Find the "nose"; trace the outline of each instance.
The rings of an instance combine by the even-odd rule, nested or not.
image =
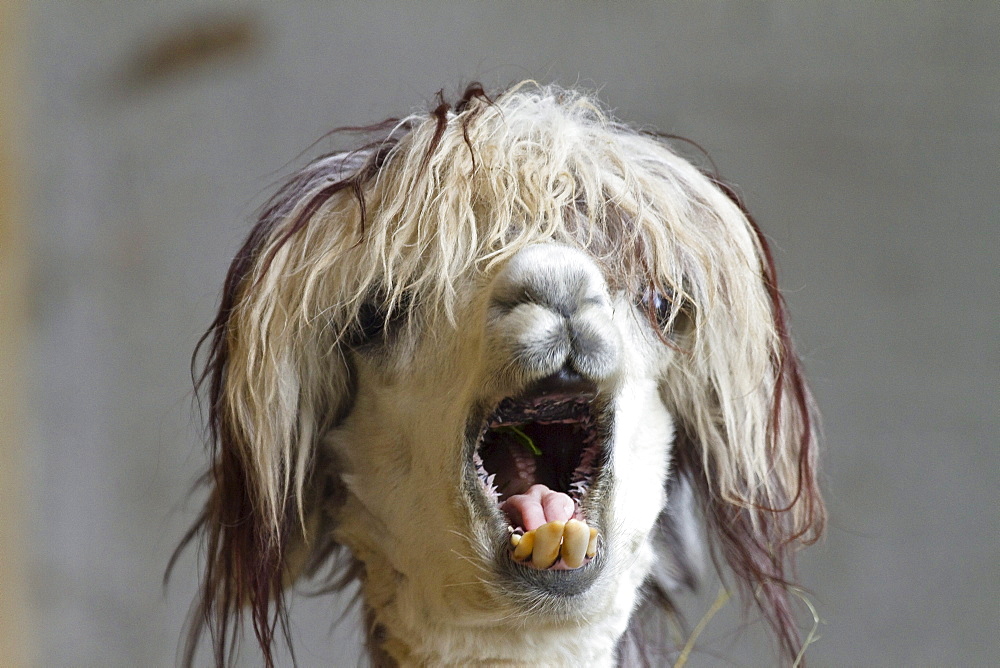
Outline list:
[[[543,306],[564,317],[570,318],[582,308],[607,302],[607,290],[603,275],[591,258],[581,251],[553,243],[531,245],[515,255],[494,280],[492,292],[493,300],[496,305],[513,308],[523,303],[533,303]]]
[[[596,263],[584,252],[560,244],[546,243],[527,247],[512,258],[492,282],[488,317],[488,354],[495,357],[496,368],[515,376],[514,380],[523,386],[535,385],[543,393],[575,393],[596,391],[596,386],[616,372],[622,339],[615,325],[609,292],[603,275]]]

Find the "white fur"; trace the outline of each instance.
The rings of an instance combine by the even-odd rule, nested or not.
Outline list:
[[[490,102],[473,96],[465,108],[440,119],[419,115],[402,120],[383,146],[318,161],[295,180],[261,222],[262,237],[232,289],[234,306],[215,331],[221,382],[215,409],[252,502],[254,524],[282,551],[288,581],[329,533],[364,565],[364,595],[379,649],[403,665],[610,665],[648,576],[672,557],[658,552],[650,535],[665,506],[675,431],[694,443],[706,479],[694,482],[714,501],[740,511],[785,505],[801,473],[799,436],[810,424],[800,409],[775,390],[788,358],[759,238],[742,212],[712,181],[662,143],[613,122],[579,93],[524,84]],[[496,561],[497,528],[475,502],[486,491],[468,484],[469,419],[568,364],[593,383],[614,409],[605,525],[600,527],[604,569],[585,591],[562,597],[501,582]],[[374,299],[386,320],[401,320],[385,339],[362,345],[351,343],[365,305]],[[794,500],[782,529],[759,540],[818,526],[815,508]],[[348,187],[326,198],[306,217],[304,213],[332,182],[372,168],[356,181],[366,216]],[[650,290],[671,298],[658,324],[648,311]],[[317,497],[327,482],[343,491],[336,504]],[[289,508],[299,510],[299,532],[281,522]],[[690,494],[676,508],[690,513]],[[228,527],[209,528],[224,537]]]
[[[539,285],[556,298],[600,298],[604,304],[587,306],[567,321],[537,303],[497,321],[482,316],[490,308],[479,294],[471,293],[458,320],[475,326],[442,332],[416,344],[406,363],[376,368],[358,357],[358,392],[353,412],[327,439],[341,458],[350,497],[340,516],[337,535],[366,565],[365,600],[392,636],[386,648],[402,663],[427,665],[519,662],[528,665],[612,665],[616,641],[625,628],[639,587],[654,560],[647,537],[662,508],[673,423],[658,390],[657,372],[667,365],[670,353],[630,301],[619,298],[612,305],[601,272],[585,254],[561,246],[546,244],[527,248],[513,258],[492,285],[492,294],[518,290],[512,286]],[[615,555],[611,571],[561,617],[546,619],[515,603],[491,584],[490,554],[478,544],[460,489],[466,419],[476,401],[496,402],[560,368],[571,354],[567,345],[537,346],[559,351],[525,370],[504,354],[506,341],[533,347],[538,331],[581,328],[603,345],[606,358],[592,364],[601,371],[601,391],[614,395],[617,415],[613,451],[614,486],[611,527],[604,535],[605,548]]]

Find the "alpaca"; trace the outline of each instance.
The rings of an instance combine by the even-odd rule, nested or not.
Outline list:
[[[824,513],[815,478],[816,414],[790,341],[769,247],[732,189],[677,155],[664,138],[629,129],[581,92],[524,82],[492,98],[474,84],[454,107],[442,101],[432,112],[355,130],[375,138],[356,150],[323,156],[298,173],[267,205],[229,270],[218,315],[202,341],[208,349],[198,386],[206,385],[212,458],[205,509],[184,542],[204,537],[204,580],[187,645],[190,664],[201,627],[211,631],[218,665],[228,662],[244,618],[249,618],[268,666],[277,635],[288,637],[284,589],[330,567],[331,587],[359,577],[373,665],[662,665],[671,651],[654,621],[677,617],[670,596],[693,585],[708,560],[724,566],[772,627],[781,654],[789,663],[800,655],[788,571],[793,551],[820,536]]]

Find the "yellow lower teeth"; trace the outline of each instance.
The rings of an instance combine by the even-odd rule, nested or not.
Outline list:
[[[513,548],[513,558],[518,561],[531,560],[532,566],[539,569],[551,568],[561,557],[565,565],[571,569],[581,568],[587,558],[592,558],[596,555],[598,531],[581,521],[572,519],[566,522],[556,521],[547,523],[536,529],[520,534],[511,535],[510,542]]]
[[[563,541],[560,553],[565,565],[572,569],[582,567],[590,538],[590,532],[586,524],[577,520],[569,520],[566,524],[563,533]]]
[[[560,546],[565,523],[560,521],[546,523],[535,530],[534,550],[532,554],[532,565],[539,569],[546,569],[554,565],[559,556]]]
[[[535,531],[527,531],[524,535],[520,536],[519,541],[515,544],[515,548],[513,556],[517,560],[522,561],[528,558],[532,554],[534,542]],[[514,538],[512,535],[512,542]]]

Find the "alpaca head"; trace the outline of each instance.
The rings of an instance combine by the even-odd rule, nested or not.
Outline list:
[[[693,581],[702,564],[698,525],[705,524],[710,546],[760,606],[788,655],[798,651],[785,570],[791,550],[820,532],[823,512],[815,484],[812,407],[790,345],[767,245],[730,190],[671,151],[664,142],[610,121],[586,96],[525,83],[491,100],[476,86],[457,104],[381,126],[381,136],[361,149],[318,159],[290,182],[269,204],[230,269],[219,314],[209,333],[205,372],[214,449],[209,498],[199,524],[208,544],[201,607],[223,662],[234,620],[248,614],[268,660],[285,587],[347,550],[362,580],[373,656],[402,663],[582,661],[588,665],[612,662],[635,609]]]

